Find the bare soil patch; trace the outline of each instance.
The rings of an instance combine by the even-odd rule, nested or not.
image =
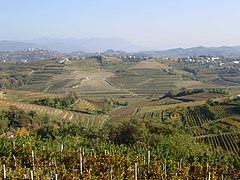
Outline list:
[[[104,92],[120,90],[117,88],[112,86],[108,83],[106,81],[107,78],[113,76],[114,74],[109,72],[99,71],[93,71],[95,72],[87,71],[76,71],[66,75],[57,77],[54,83],[59,83],[59,87],[55,89],[51,88],[50,87],[49,91],[54,90],[58,91],[59,90],[69,90],[69,87],[73,86],[73,88],[70,88],[71,90],[78,91],[86,93],[91,92]],[[68,87],[67,89],[65,88]]]
[[[168,68],[168,65],[166,65],[154,60],[149,60],[147,61],[142,61],[138,63],[134,66],[133,66],[128,69],[164,69]]]

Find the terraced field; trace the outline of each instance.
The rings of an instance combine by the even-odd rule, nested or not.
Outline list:
[[[139,95],[153,94],[162,95],[169,91],[170,90],[176,88],[176,82],[179,81],[180,77],[179,75],[170,75],[165,73],[160,70],[154,69],[131,69],[124,73],[108,78],[108,81],[115,86],[120,88],[123,89],[127,89],[127,90]]]
[[[240,127],[240,116],[233,116],[229,117],[221,119],[221,122],[224,123],[228,124],[232,126],[236,126]]]
[[[80,99],[73,107],[77,109],[84,110],[88,110],[95,111],[102,110],[102,108],[100,104],[96,102],[85,99]]]
[[[215,93],[206,92],[202,92],[204,93],[200,93],[189,95],[187,95],[182,97],[178,97],[175,99],[182,99],[192,101],[206,100],[211,99],[220,98],[224,98],[229,97],[225,94]]]
[[[83,126],[86,127],[101,127],[107,122],[109,117],[106,115],[96,116],[98,115],[90,115],[81,113],[77,113],[72,111],[65,110],[54,108],[44,106],[34,105],[34,104],[18,102],[9,100],[1,99],[0,100],[0,106],[7,107],[11,106],[15,106],[26,111],[35,111],[39,113],[47,114],[58,117],[60,119],[64,120],[78,123]]]
[[[174,99],[168,97],[166,98],[161,99],[154,104],[156,105],[162,105],[177,104],[182,102],[182,101]]]
[[[161,63],[155,60],[148,60],[146,61],[142,61],[131,67],[129,68],[132,69],[165,69],[169,67],[170,66]]]
[[[227,105],[220,105],[211,107],[211,110],[217,114],[217,119],[212,120],[207,117],[203,112],[197,111],[193,111],[185,113],[185,115],[183,123],[191,127],[189,129],[191,133],[195,137],[198,142],[202,142],[212,147],[213,152],[220,147],[225,150],[237,153],[240,151],[240,134],[237,133],[240,126],[240,113],[235,106]]]
[[[200,81],[206,82],[210,82],[216,79],[216,77],[220,76],[218,75],[221,74],[221,70],[216,69],[202,68],[198,71],[197,76]]]
[[[238,75],[239,76],[227,77],[228,80],[232,82],[239,83],[240,85],[240,76]]]
[[[30,89],[34,91],[45,91],[48,87],[52,85],[52,82],[54,78],[63,74],[67,73],[69,72],[65,70],[65,66],[54,61],[48,61],[44,64],[40,64],[43,66],[32,69],[35,69],[30,72],[32,80],[30,84],[28,85],[17,88],[17,89],[22,90],[28,90]]]
[[[236,105],[230,103],[229,105],[217,105],[210,108],[211,111],[217,114],[216,119],[210,118],[203,108],[197,107],[202,104],[194,106],[194,102],[190,102],[186,103],[184,102],[180,103],[167,105],[155,104],[155,106],[152,105],[148,107],[147,106],[139,107],[134,115],[136,117],[146,120],[154,119],[156,120],[163,121],[168,120],[166,121],[182,120],[182,124],[184,125],[188,132],[194,136],[197,142],[201,142],[206,144],[211,147],[212,151],[216,151],[220,148],[224,150],[236,153],[240,152],[240,135],[239,131],[240,125],[240,112]],[[173,109],[184,106],[187,107],[187,105],[192,108],[184,109],[182,116],[175,117],[173,120],[171,117],[171,109]],[[170,99],[164,99],[159,102],[166,103],[164,102]],[[198,102],[204,102],[203,100]]]
[[[184,117],[183,123],[190,126],[191,127],[196,126],[200,126],[202,124],[207,123],[212,120],[208,118],[205,114],[198,112],[189,112],[185,114],[185,119]]]
[[[221,105],[217,106],[213,106],[211,109],[216,113],[218,119],[227,117],[236,115],[240,115],[240,113],[236,107],[235,106],[225,105]]]
[[[194,127],[190,128],[190,130],[193,136],[198,137],[198,136],[202,136],[206,135],[211,134],[208,130],[202,127],[198,126],[199,127]]]
[[[240,141],[240,133],[225,133],[227,134],[217,135],[209,135],[202,137],[198,137],[197,140],[199,142],[205,142],[203,143],[207,144],[212,147],[213,152],[214,151],[218,148],[221,147],[222,149],[236,153],[239,153],[240,151],[240,145],[239,147]]]
[[[35,100],[44,99],[50,97],[61,97],[65,95],[66,94],[60,93],[62,94],[58,93],[59,94],[53,93],[55,94],[40,92],[27,91],[11,90],[4,90],[1,92],[6,92],[6,94],[4,94],[5,99],[16,101],[23,102],[31,102]]]
[[[54,77],[65,72],[64,67],[64,65],[62,64],[50,63],[52,64],[48,64],[43,67],[42,68],[38,70],[33,72],[32,76],[33,82],[32,84],[37,83],[48,82]]]
[[[184,81],[180,81],[176,83],[177,87],[181,89],[182,88],[186,88],[190,89],[195,88],[206,88],[208,87],[209,89],[209,84],[199,81],[190,80],[186,80]]]
[[[86,93],[87,93],[109,92],[114,91],[112,92],[119,91],[119,89],[112,86],[108,83],[106,81],[107,78],[112,76],[114,75],[113,73],[101,71],[100,70],[98,71],[92,71],[94,72],[88,71],[74,71],[64,75],[65,76],[59,76],[53,79],[52,83],[53,85],[48,87],[47,91],[66,91],[64,90],[70,91],[74,91]],[[74,84],[77,84],[75,83],[79,84],[77,87],[73,88],[67,88],[66,90],[66,87],[70,87]],[[81,79],[85,79],[82,83],[78,83],[83,80]]]
[[[212,81],[211,84],[212,84],[225,87],[239,86],[239,83],[235,82],[233,82],[221,79],[216,79]]]

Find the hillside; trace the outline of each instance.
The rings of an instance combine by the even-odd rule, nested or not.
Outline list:
[[[163,51],[145,51],[134,53],[134,55],[148,56],[165,57],[177,58],[182,57],[196,56],[205,55],[219,56],[232,57],[239,57],[240,55],[240,48],[239,46],[235,46],[231,47],[230,46],[214,47],[208,47],[198,46],[200,47],[187,48],[185,49],[181,48],[171,49]]]
[[[42,179],[51,179],[56,176],[60,179],[72,179],[77,176],[85,179],[100,178],[133,179],[134,177],[154,179],[161,177],[165,179],[207,179],[222,179],[239,179],[240,125],[239,93],[240,81],[239,64],[233,64],[231,60],[223,58],[218,61],[225,62],[224,66],[214,61],[185,61],[159,58],[145,59],[138,58],[128,59],[124,57],[100,56],[66,59],[47,60],[18,63],[12,61],[0,62],[1,71],[0,75],[0,165],[6,170],[0,171],[0,176],[6,175],[9,179],[30,177],[31,176]]]

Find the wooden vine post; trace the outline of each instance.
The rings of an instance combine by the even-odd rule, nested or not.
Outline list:
[[[139,164],[135,163],[134,174],[134,180],[137,180],[138,178],[138,165]]]
[[[31,152],[32,160],[32,169],[34,172],[34,165],[35,167],[34,158],[34,151]]]
[[[3,172],[2,179],[5,180],[6,180],[6,168],[4,163],[2,166],[2,174]]]
[[[34,180],[34,174],[32,169],[30,172],[30,176],[31,180]]]
[[[113,178],[113,165],[111,165],[110,172],[110,180],[114,179]]]
[[[80,154],[80,176],[84,175],[83,174],[83,157],[81,153]]]
[[[151,157],[150,150],[148,150],[148,154],[147,165],[147,169],[148,167],[147,172],[147,179],[149,180],[150,178],[149,174],[151,173],[149,173],[150,165]]]

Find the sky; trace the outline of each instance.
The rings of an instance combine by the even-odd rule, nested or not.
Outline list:
[[[0,0],[0,40],[26,40],[35,39],[43,37],[60,38],[87,38],[91,37],[118,38],[123,38],[134,44],[157,50],[161,50],[180,47],[207,46],[220,46],[227,45],[229,46],[240,45],[240,9],[240,0]]]

